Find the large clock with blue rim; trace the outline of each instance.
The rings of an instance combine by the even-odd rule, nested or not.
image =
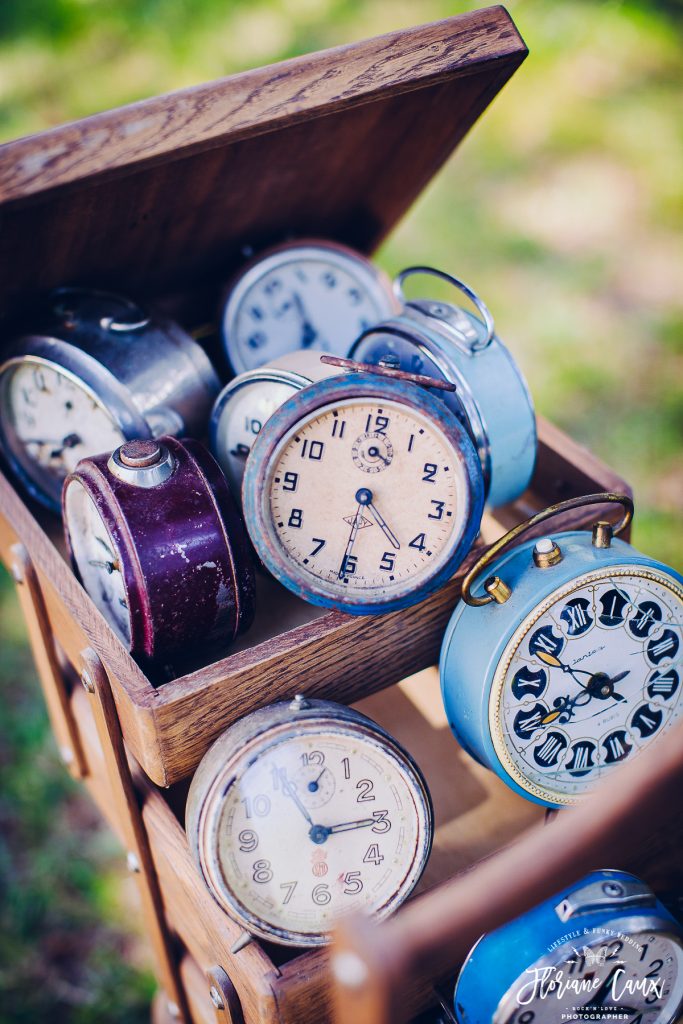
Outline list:
[[[632,515],[632,502],[624,496],[600,494],[571,500],[537,516],[508,534],[471,569],[463,584],[463,601],[456,609],[444,639],[440,665],[443,698],[451,727],[462,746],[522,795],[549,806],[570,805],[682,717],[681,658],[683,654],[683,578],[671,568],[645,556],[613,534],[624,528]],[[613,502],[622,502],[627,510],[616,530],[601,521],[592,532],[567,530],[500,553],[509,542],[556,511],[583,504]],[[481,583],[482,572],[487,564],[490,575]]]

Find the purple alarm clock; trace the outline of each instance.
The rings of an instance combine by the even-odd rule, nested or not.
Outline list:
[[[146,667],[188,666],[200,651],[202,658],[228,648],[238,634],[249,628],[254,616],[254,573],[248,540],[240,514],[216,461],[199,442],[165,436],[157,440],[130,440],[112,453],[83,459],[65,482],[62,496],[66,539],[74,570],[90,597],[133,656]]]

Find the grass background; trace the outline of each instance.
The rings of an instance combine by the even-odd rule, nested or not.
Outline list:
[[[508,4],[532,55],[378,256],[390,272],[412,262],[431,262],[457,273],[481,292],[495,314],[500,334],[515,352],[530,381],[538,409],[592,448],[633,484],[636,496],[635,544],[680,569],[683,562],[681,435],[683,431],[683,67],[680,56],[683,3],[604,0],[513,0]],[[117,846],[58,764],[9,577],[0,575],[0,1024],[43,1021],[108,1024],[146,1020],[153,985],[139,941],[127,928],[133,897]],[[474,4],[440,0],[4,0],[0,5],[0,139],[5,140],[107,108],[267,62],[470,9]]]

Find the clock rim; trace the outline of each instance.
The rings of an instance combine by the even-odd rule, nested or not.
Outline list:
[[[438,589],[450,579],[469,552],[479,532],[484,508],[484,486],[482,470],[474,444],[462,425],[444,403],[413,383],[364,372],[351,372],[324,379],[295,394],[276,411],[256,437],[247,461],[242,492],[245,522],[256,551],[268,570],[281,584],[304,600],[316,605],[358,615],[382,614],[410,607]],[[461,535],[450,542],[450,551],[437,571],[422,580],[418,587],[406,586],[388,599],[370,602],[364,594],[345,600],[332,595],[309,574],[305,574],[296,563],[285,555],[272,526],[266,485],[270,475],[270,464],[281,441],[297,424],[325,406],[357,398],[390,401],[415,409],[428,419],[433,420],[450,445],[463,470],[465,481],[469,485]]]

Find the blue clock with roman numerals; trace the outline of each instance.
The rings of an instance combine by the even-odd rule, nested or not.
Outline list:
[[[533,517],[502,538],[474,565],[463,582],[463,600],[457,606],[444,637],[440,665],[442,694],[451,728],[461,745],[521,795],[547,806],[569,805],[682,717],[683,577],[671,568],[644,555],[616,536],[629,525],[634,507],[629,497],[604,493],[571,499]],[[591,531],[564,531],[507,549],[514,539],[557,513],[589,504],[604,505],[619,502],[626,511],[617,526],[599,520]]]

